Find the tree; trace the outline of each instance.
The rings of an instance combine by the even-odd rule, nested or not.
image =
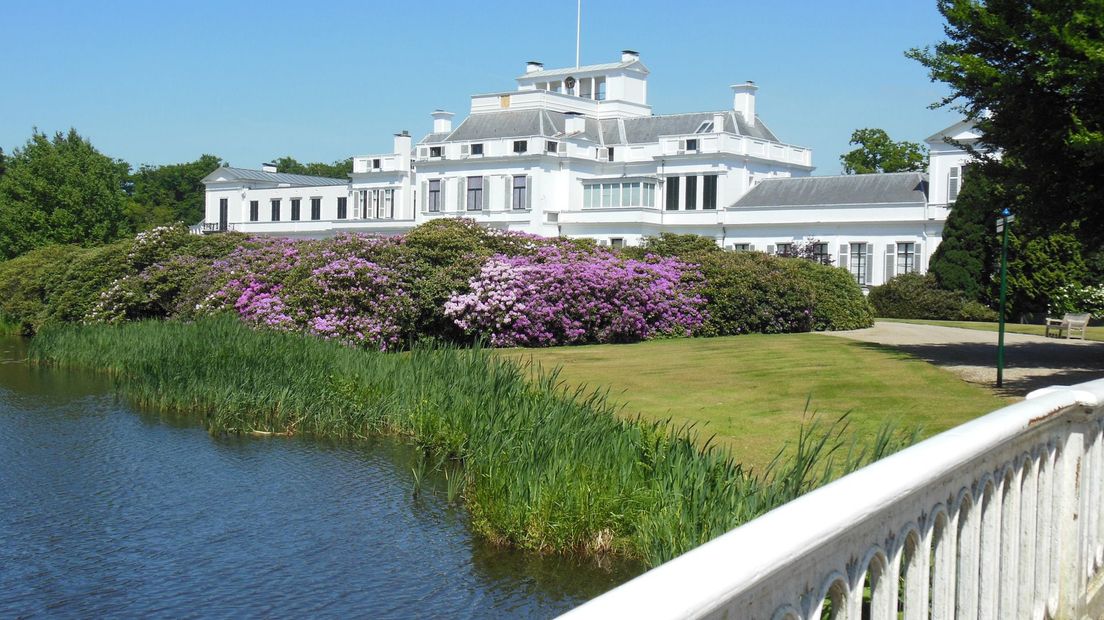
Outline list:
[[[5,166],[5,156],[2,148],[0,148],[0,177],[4,176]]]
[[[0,257],[10,258],[33,248],[54,243],[76,243],[88,245],[114,240],[129,232],[124,210],[126,198],[123,186],[130,167],[125,162],[114,160],[99,152],[73,128],[66,134],[59,132],[51,138],[36,129],[24,147],[16,149],[5,161],[5,173],[0,179]]]
[[[989,177],[986,166],[971,166],[968,182],[964,184],[945,222],[942,240],[932,256],[929,268],[941,288],[953,291],[962,291],[969,299],[990,304],[990,282],[999,265],[999,241],[994,229],[999,212],[1012,203],[1001,183]]]
[[[906,55],[927,67],[932,80],[948,83],[952,93],[932,107],[951,105],[972,120],[982,136],[980,146],[1001,151],[1001,159],[980,153],[1027,189],[1016,208],[1017,217],[1026,220],[1028,226],[1053,231],[1068,230],[1071,221],[1081,222],[1076,234],[1092,248],[1104,241],[1104,221],[1098,210],[1104,202],[1104,104],[1104,15],[1101,0],[938,0],[938,9],[947,21],[944,31],[949,39],[928,49],[911,49]]]
[[[201,179],[223,164],[219,157],[206,154],[194,161],[161,166],[144,165],[130,176],[130,195],[133,203],[128,210],[136,228],[141,229],[180,221],[189,224],[197,222],[203,218],[205,189]]]
[[[926,149],[918,143],[903,141],[897,142],[892,140],[884,130],[875,128],[855,129],[848,144],[860,146],[841,156],[840,160],[845,174],[866,174],[886,172],[899,172],[922,171],[925,167],[927,155]]]
[[[352,158],[336,161],[332,164],[318,163],[301,163],[290,156],[285,156],[272,161],[280,172],[343,179],[347,178],[353,169]]]

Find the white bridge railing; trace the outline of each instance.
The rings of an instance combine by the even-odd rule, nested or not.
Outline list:
[[[1054,387],[1033,392],[1027,399],[936,436],[812,492],[663,565],[564,615],[571,620],[619,618],[701,618],[803,620],[825,617],[855,619],[1104,618],[1101,592],[1104,540],[1104,379],[1069,387]]]

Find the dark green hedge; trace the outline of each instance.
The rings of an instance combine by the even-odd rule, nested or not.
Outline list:
[[[870,288],[869,299],[878,316],[888,318],[980,321],[993,321],[997,319],[995,312],[980,303],[967,299],[964,293],[957,291],[950,291],[939,288],[934,276],[930,273],[925,275],[911,273],[897,276],[883,285]]]

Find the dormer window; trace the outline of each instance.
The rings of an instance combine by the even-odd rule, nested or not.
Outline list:
[[[518,154],[522,154],[527,152],[528,140],[517,140],[513,142],[513,153]]]
[[[470,145],[470,154],[474,156],[479,156],[483,155],[483,143],[474,143]]]
[[[710,133],[714,130],[714,125],[713,121],[703,121],[694,132],[697,134]]]
[[[438,158],[442,157],[442,147],[438,146],[430,147],[429,152],[429,156],[432,158]]]
[[[546,141],[546,153],[556,153],[558,148],[558,143],[554,141]]]
[[[372,160],[372,169],[375,170],[379,170],[381,167],[381,160],[377,158]]]
[[[698,149],[698,139],[687,139],[685,142],[685,151],[690,152],[696,152]]]

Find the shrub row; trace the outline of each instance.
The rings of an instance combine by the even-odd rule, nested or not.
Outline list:
[[[995,321],[998,317],[994,311],[980,303],[969,299],[961,292],[944,290],[939,287],[934,276],[930,274],[909,273],[894,277],[883,285],[870,288],[869,299],[879,317],[889,318],[979,321]]]
[[[228,311],[251,323],[285,331],[300,331],[357,346],[392,350],[426,338],[454,342],[480,336],[499,346],[543,346],[597,342],[627,342],[663,336],[720,335],[859,328],[872,324],[867,300],[845,271],[805,260],[721,251],[710,239],[688,235],[666,235],[648,240],[644,247],[619,252],[585,241],[550,239],[483,228],[468,220],[449,220],[429,222],[400,237],[382,238],[348,234],[325,240],[297,240],[229,234],[195,237],[181,227],[160,227],[131,239],[91,249],[66,246],[45,247],[0,265],[0,313],[29,333],[48,323],[99,322],[114,323],[151,318],[194,318]]]

